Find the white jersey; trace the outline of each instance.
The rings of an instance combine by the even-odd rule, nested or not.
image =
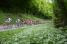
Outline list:
[[[13,19],[9,18],[4,22],[8,22],[8,23],[12,21],[12,20]]]
[[[16,22],[20,22],[22,20],[18,19],[17,20]]]

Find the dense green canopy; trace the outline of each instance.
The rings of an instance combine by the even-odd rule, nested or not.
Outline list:
[[[0,8],[5,11],[6,9],[6,11],[15,12],[20,12],[27,13],[31,13],[35,15],[36,14],[42,14],[46,16],[52,16],[53,15],[53,11],[52,8],[53,10],[52,4],[53,6],[52,1],[53,0],[0,0]]]

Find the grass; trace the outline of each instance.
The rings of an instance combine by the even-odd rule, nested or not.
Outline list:
[[[13,36],[18,33],[24,30],[20,29],[19,30],[17,29],[15,30],[11,30],[0,32],[0,43],[8,40]]]
[[[66,42],[64,41],[67,41],[67,39],[65,37],[67,36],[63,35],[62,31],[55,28],[54,28],[52,23],[46,23],[44,24],[35,25],[29,26],[24,27],[26,28],[21,28],[16,30],[12,30],[8,31],[0,32],[0,43],[3,44],[65,44]]]

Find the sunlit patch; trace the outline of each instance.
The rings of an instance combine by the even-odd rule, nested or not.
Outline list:
[[[46,2],[53,3],[53,1],[51,0],[46,0]]]

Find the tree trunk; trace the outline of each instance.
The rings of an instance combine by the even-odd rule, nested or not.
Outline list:
[[[54,21],[55,27],[60,28],[58,27],[63,27],[67,26],[67,17],[66,13],[67,15],[67,10],[66,9],[64,0],[54,0],[54,11],[55,17]]]

